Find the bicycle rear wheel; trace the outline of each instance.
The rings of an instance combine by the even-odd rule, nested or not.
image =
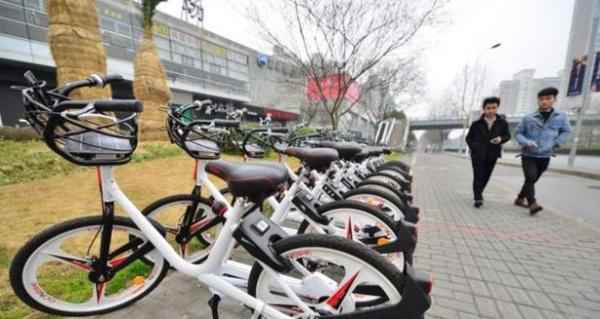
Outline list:
[[[156,249],[154,249],[134,223],[130,220],[122,217],[114,217],[108,266],[115,272],[105,280],[94,279],[93,273],[99,263],[96,258],[99,254],[100,241],[99,233],[104,221],[101,216],[90,216],[71,220],[54,226],[35,236],[18,251],[12,262],[10,270],[10,281],[15,294],[25,303],[35,309],[49,314],[65,316],[86,316],[110,312],[126,306],[140,299],[153,290],[163,279],[169,268],[168,264]],[[137,250],[145,251],[150,250],[141,256],[132,255]],[[142,258],[152,262],[145,263]]]

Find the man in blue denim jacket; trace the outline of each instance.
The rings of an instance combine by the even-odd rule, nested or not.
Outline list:
[[[553,108],[558,92],[557,88],[549,87],[541,90],[538,94],[538,110],[533,113],[526,116],[519,124],[515,132],[515,137],[521,147],[522,162],[522,166],[525,177],[523,186],[515,201],[515,205],[529,209],[531,215],[534,215],[544,208],[536,202],[534,185],[548,167],[554,149],[563,145],[571,129],[568,117],[564,112]],[[527,198],[527,204],[524,202]]]

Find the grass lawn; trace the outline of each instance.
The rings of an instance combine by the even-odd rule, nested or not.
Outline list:
[[[0,227],[0,318],[44,318],[48,316],[33,311],[22,303],[13,295],[8,278],[8,268],[13,255],[33,235],[57,223],[73,218],[100,213],[100,199],[94,168],[78,167],[67,162],[48,150],[42,142],[13,142],[0,140],[0,213],[1,222]],[[121,187],[131,200],[141,209],[153,201],[169,195],[191,192],[193,184],[193,173],[194,161],[177,148],[167,143],[149,143],[141,145],[133,163],[115,168],[117,179]],[[143,267],[137,266],[131,269],[131,274],[144,273]],[[241,156],[222,155],[222,159],[227,159],[241,161]],[[221,188],[225,183],[213,177],[214,182]],[[291,164],[295,166],[298,162],[292,159]],[[73,290],[80,289],[75,282]],[[118,208],[116,214],[123,214]]]

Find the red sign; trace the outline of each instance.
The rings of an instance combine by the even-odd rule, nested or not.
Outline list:
[[[324,97],[327,99],[337,100],[338,99],[342,89],[347,86],[350,80],[348,76],[340,75],[328,75],[320,80],[318,84],[315,78],[311,78],[307,81],[306,92],[307,97],[310,102],[315,102],[321,100],[321,97],[319,89],[319,83]],[[355,103],[359,98],[360,92],[360,88],[356,82],[352,82],[348,87],[344,95],[344,98]]]
[[[298,119],[296,114],[283,111],[279,111],[274,109],[269,109],[265,108],[263,109],[263,113],[266,117],[270,113],[272,118],[275,119],[286,121],[294,120]]]

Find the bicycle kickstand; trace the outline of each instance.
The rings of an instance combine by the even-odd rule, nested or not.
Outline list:
[[[215,319],[219,319],[218,308],[220,300],[221,302],[221,297],[217,294],[213,294],[211,298],[208,301],[208,305],[210,306],[212,313],[212,318]]]

